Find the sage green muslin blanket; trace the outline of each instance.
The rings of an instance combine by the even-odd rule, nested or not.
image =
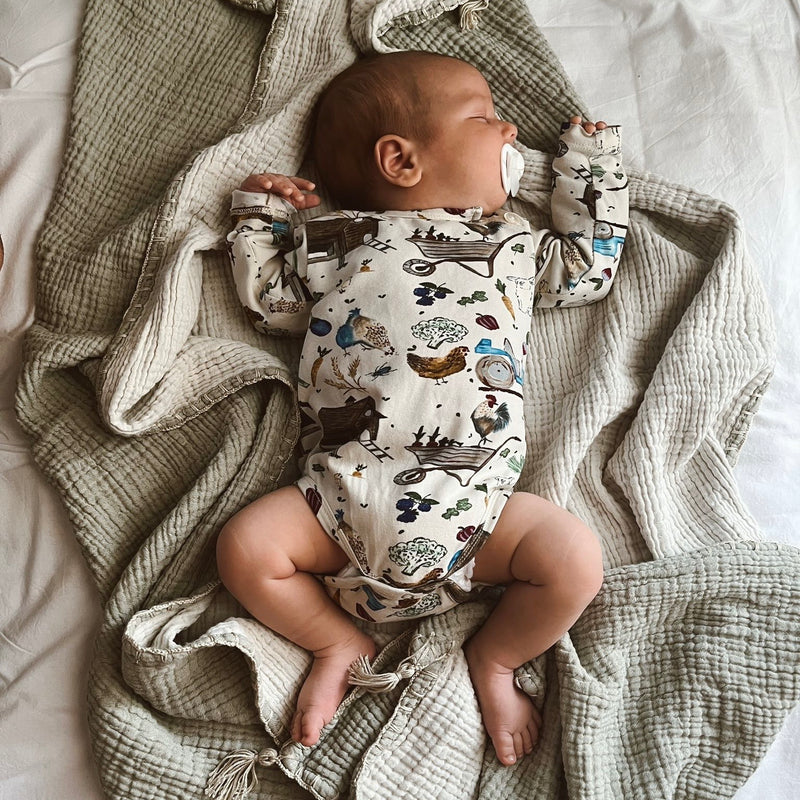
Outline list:
[[[386,692],[353,691],[318,746],[308,750],[288,742],[287,725],[309,656],[252,621],[215,582],[214,541],[220,526],[241,506],[292,477],[291,457],[298,426],[292,387],[297,343],[265,338],[252,330],[237,301],[223,248],[229,193],[252,171],[314,172],[303,160],[310,109],[320,88],[363,50],[419,47],[463,56],[487,74],[501,115],[518,123],[529,166],[515,210],[546,226],[550,151],[561,119],[584,109],[520,0],[459,3],[455,0],[239,0],[109,2],[88,0],[65,164],[40,241],[37,311],[18,392],[18,412],[42,468],[61,492],[105,606],[90,679],[90,724],[100,777],[109,798],[239,797],[298,798],[715,798],[730,796],[752,771],[788,712],[800,700],[799,556],[794,549],[762,542],[737,493],[731,470],[770,370],[772,334],[762,290],[746,257],[739,220],[728,206],[648,175],[631,176],[631,227],[617,283],[605,302],[584,308],[536,313],[527,363],[528,461],[519,487],[548,497],[584,518],[603,539],[608,569],[605,587],[578,623],[549,653],[518,671],[519,684],[544,708],[543,737],[535,753],[512,768],[500,768],[486,742],[460,646],[487,614],[496,594],[434,618],[375,629]]]

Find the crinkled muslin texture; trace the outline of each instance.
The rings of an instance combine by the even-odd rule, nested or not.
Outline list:
[[[771,371],[773,339],[767,304],[745,252],[739,219],[727,205],[649,175],[631,175],[631,229],[613,292],[597,306],[536,313],[527,363],[528,460],[519,486],[564,505],[588,522],[603,540],[608,570],[603,590],[578,623],[549,653],[518,671],[518,682],[544,710],[543,739],[534,754],[510,769],[500,767],[487,744],[460,645],[489,613],[497,592],[438,617],[373,629],[382,649],[374,669],[398,678],[383,695],[353,691],[315,749],[288,743],[287,727],[309,656],[248,618],[217,582],[213,548],[218,529],[240,507],[292,477],[292,451],[298,428],[293,388],[298,343],[263,337],[250,327],[237,301],[223,246],[230,193],[248,173],[265,169],[315,174],[303,158],[311,106],[322,85],[365,50],[417,48],[462,55],[487,74],[501,115],[518,123],[527,167],[513,210],[546,226],[550,155],[561,121],[584,108],[524,7],[514,0],[469,4],[474,29],[460,26],[459,3],[410,0],[196,2],[188,16],[178,0],[141,0],[133,13],[122,5],[88,0],[64,169],[39,243],[37,316],[28,336],[16,407],[41,467],[63,496],[105,607],[90,678],[90,723],[99,773],[108,798],[200,797],[215,767],[235,750],[261,781],[252,796],[280,798],[648,797],[729,797],[753,770],[799,695],[798,551],[763,541],[738,497],[731,470]]]

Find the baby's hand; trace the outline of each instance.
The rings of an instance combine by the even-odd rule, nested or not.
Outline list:
[[[597,130],[602,130],[607,127],[606,123],[603,121],[598,121],[596,124],[589,121],[582,121],[581,116],[574,116],[570,118],[570,123],[575,124],[582,125],[586,133],[591,135]]]
[[[314,208],[320,204],[319,196],[310,192],[316,187],[314,183],[300,177],[292,177],[271,173],[251,174],[240,187],[240,191],[251,192],[260,192],[274,194],[286,200],[299,210]]]

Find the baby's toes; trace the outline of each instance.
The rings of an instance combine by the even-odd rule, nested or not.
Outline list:
[[[513,737],[514,743],[515,758],[518,760],[522,758],[530,750],[526,750],[525,739],[525,730],[515,733]]]
[[[542,724],[542,717],[540,712],[532,703],[531,708],[531,715],[526,726],[531,736],[532,742],[535,746],[539,738],[539,735]]]
[[[299,743],[302,738],[302,713],[298,710],[296,710],[291,722],[290,733],[292,740]]]
[[[526,728],[521,731],[521,738],[522,750],[525,755],[529,754],[533,751],[534,741],[529,728]]]
[[[531,745],[531,750],[535,747],[539,740],[540,726],[541,723],[536,721],[534,718],[529,723],[526,729]]]
[[[306,746],[311,746],[316,745],[319,740],[321,732],[324,727],[328,722],[322,714],[316,711],[306,711],[303,716],[302,729],[302,743]]]
[[[295,715],[292,726],[292,736],[293,740],[305,746],[314,746],[319,740],[320,733],[326,722],[323,716],[317,712],[310,710],[303,711],[298,709]]]
[[[513,765],[517,759],[517,747],[514,740],[514,735],[508,732],[503,731],[492,737],[493,745],[497,756],[500,762],[505,765]]]

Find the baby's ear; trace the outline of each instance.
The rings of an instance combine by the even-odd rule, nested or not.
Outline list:
[[[409,139],[393,134],[387,134],[378,139],[374,148],[374,155],[377,169],[383,179],[396,186],[406,188],[411,188],[419,182],[422,176],[421,163],[415,146]]]

